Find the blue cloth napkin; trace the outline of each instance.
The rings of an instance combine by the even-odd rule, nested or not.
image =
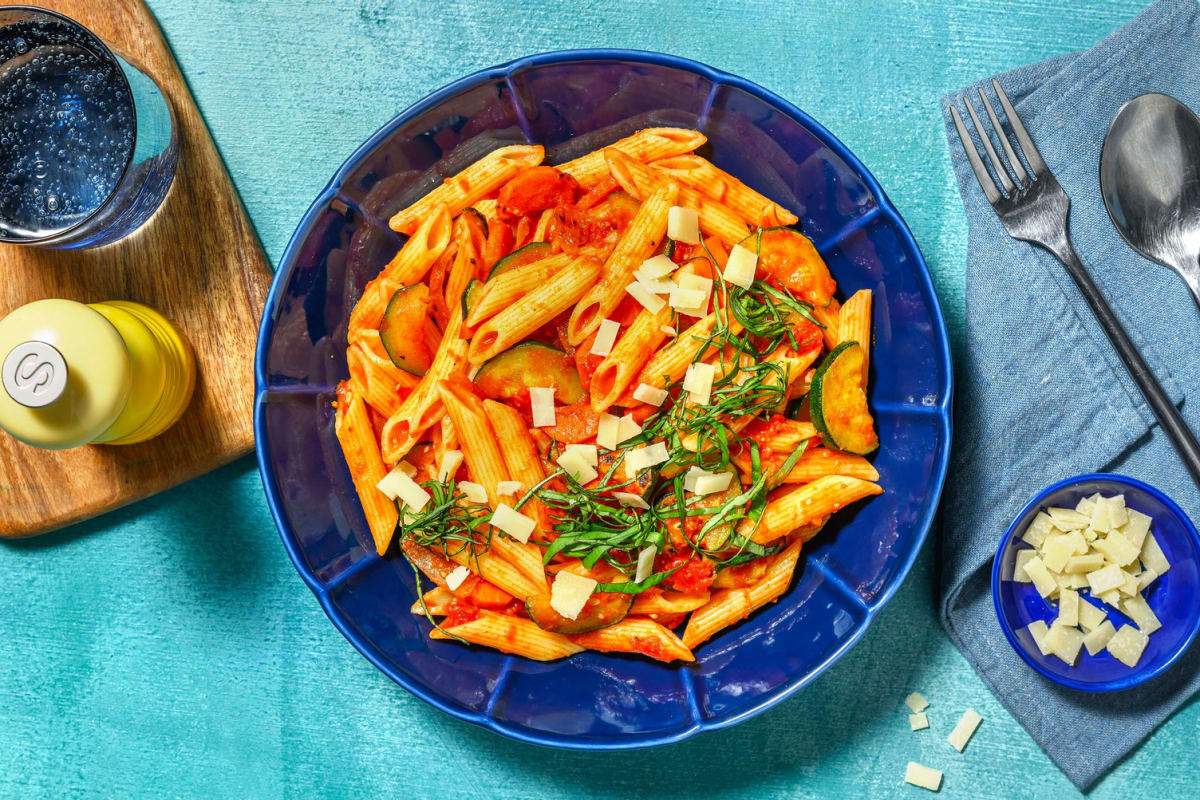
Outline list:
[[[955,444],[945,497],[941,551],[941,617],[947,632],[991,690],[1079,789],[1086,790],[1200,689],[1200,646],[1160,678],[1117,694],[1088,694],[1059,687],[1036,674],[1016,655],[999,628],[990,593],[990,566],[997,542],[1021,506],[1047,484],[1081,473],[1110,470],[1144,480],[1172,496],[1194,520],[1200,520],[1200,494],[1064,268],[1049,253],[1009,237],[983,195],[962,150],[950,116],[950,105],[971,97],[983,117],[977,89],[983,85],[998,113],[1003,114],[987,79],[941,99],[949,147],[969,224],[965,346],[958,358]],[[1182,280],[1170,270],[1143,259],[1125,244],[1109,221],[1100,195],[1098,163],[1105,130],[1122,104],[1142,92],[1166,92],[1200,112],[1200,11],[1195,0],[1161,0],[1091,49],[997,75],[1047,163],[1071,199],[1070,227],[1076,250],[1193,429],[1200,432],[1200,317]]]

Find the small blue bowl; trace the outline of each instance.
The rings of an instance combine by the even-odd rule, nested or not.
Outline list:
[[[1189,648],[1200,629],[1200,533],[1181,508],[1160,491],[1140,481],[1121,475],[1100,473],[1077,476],[1049,486],[1028,502],[1016,517],[999,544],[992,571],[992,594],[1002,631],[1019,655],[1039,674],[1066,687],[1091,692],[1116,691],[1133,687],[1166,671]],[[1049,625],[1057,615],[1057,609],[1041,597],[1032,585],[1011,580],[1017,552],[1030,546],[1019,538],[1038,513],[1048,507],[1075,507],[1079,500],[1099,492],[1106,496],[1124,493],[1127,506],[1153,517],[1152,530],[1172,567],[1152,584],[1144,595],[1163,627],[1153,633],[1138,665],[1131,669],[1104,650],[1093,657],[1083,650],[1074,668],[1052,655],[1042,656],[1026,627],[1033,621],[1042,620]],[[1115,628],[1134,623],[1127,616],[1081,593],[1081,600],[1102,607]]]

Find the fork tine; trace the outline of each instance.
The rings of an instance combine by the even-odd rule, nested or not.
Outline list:
[[[992,83],[1020,147],[1023,151],[1035,177],[1049,172],[1048,168],[1004,91],[997,80],[993,79]]]
[[[1003,164],[996,154],[987,130],[981,123],[969,96],[964,98],[969,114],[995,172],[999,178],[1000,182],[1006,193],[1010,195],[1015,191],[1015,186]]]
[[[999,201],[1002,196],[982,162],[976,149],[969,135],[966,130],[961,117],[956,107],[952,105],[950,110],[965,153],[988,201],[993,204]]]
[[[1029,179],[1020,160],[1015,153],[1004,129],[1001,125],[988,98],[981,87],[978,91],[994,129],[1001,142],[1007,157],[1008,163],[1014,174],[1017,183],[1023,185],[1027,183]]]

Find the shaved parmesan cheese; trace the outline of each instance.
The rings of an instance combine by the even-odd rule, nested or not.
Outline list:
[[[917,692],[913,692],[906,697],[904,702],[913,713],[920,712],[929,707],[929,704],[923,696]]]
[[[486,490],[481,484],[465,481],[460,481],[457,485],[459,490],[466,496],[467,500],[473,503],[488,503],[488,496]]]
[[[1104,620],[1092,630],[1084,637],[1083,644],[1089,654],[1093,656],[1105,649],[1108,643],[1116,632],[1111,622],[1107,620]]]
[[[1053,520],[1044,512],[1039,512],[1033,521],[1022,535],[1022,539],[1035,548],[1041,547],[1044,541],[1052,530],[1054,530]]]
[[[1025,571],[1042,597],[1047,597],[1057,589],[1057,585],[1040,557],[1035,557],[1028,560],[1025,564]]]
[[[1090,518],[1072,509],[1052,507],[1047,509],[1047,512],[1058,529],[1064,532],[1072,530],[1081,530],[1089,525]]]
[[[521,492],[523,487],[520,481],[498,481],[496,488],[497,495],[515,495]]]
[[[457,591],[462,584],[471,574],[468,568],[460,565],[450,572],[445,579],[447,586],[451,591]]]
[[[1151,526],[1152,518],[1134,509],[1127,509],[1128,520],[1121,528],[1122,534],[1140,551],[1144,544],[1146,536]]]
[[[636,281],[626,286],[626,292],[636,299],[642,306],[652,313],[656,313],[666,306],[666,302],[660,297],[653,293],[642,284]]]
[[[1078,625],[1078,616],[1080,601],[1078,592],[1072,589],[1061,589],[1059,597],[1059,615],[1054,624],[1069,626],[1074,626]]]
[[[443,453],[439,469],[439,481],[444,483],[456,473],[464,458],[463,453],[459,450],[448,450]]]
[[[1046,645],[1045,640],[1049,628],[1043,620],[1036,620],[1027,625],[1027,630],[1039,651],[1044,656],[1049,655],[1051,651]]]
[[[1081,599],[1078,610],[1078,624],[1085,631],[1089,632],[1095,630],[1106,618],[1107,612],[1088,602]]]
[[[598,477],[598,472],[593,463],[589,463],[587,456],[578,450],[573,450],[569,447],[557,457],[556,462],[564,471],[580,484],[587,484]]]
[[[676,287],[670,291],[668,301],[671,307],[693,316],[704,316],[705,312],[702,307],[707,298],[699,289],[689,289],[681,287]],[[700,313],[691,313],[696,311]]]
[[[1065,572],[1079,574],[1091,572],[1098,570],[1105,566],[1106,562],[1104,556],[1098,553],[1090,553],[1083,555],[1073,556],[1068,561],[1065,568]]]
[[[650,507],[643,497],[634,493],[615,491],[611,494],[622,506],[648,510]]]
[[[982,720],[981,716],[969,707],[964,713],[948,737],[948,741],[958,752],[962,752]]]
[[[1097,493],[1090,497],[1083,498],[1078,502],[1075,508],[1076,511],[1090,518],[1092,512],[1095,506],[1096,501],[1100,498],[1100,494]]]
[[[675,328],[671,326],[664,325],[660,327],[660,331],[669,337],[674,338],[678,336],[678,334]]]
[[[663,278],[672,274],[679,266],[665,254],[658,254],[642,262],[637,271],[638,272],[650,279],[656,279]]]
[[[1015,558],[1013,580],[1022,583],[1032,583],[1031,579],[1026,573],[1024,567],[1026,562],[1037,556],[1037,552],[1032,549],[1024,549],[1018,551]]]
[[[1138,575],[1138,588],[1139,592],[1145,589],[1158,577],[1158,573],[1152,569],[1146,569]]]
[[[620,419],[614,415],[606,413],[602,413],[599,417],[596,437],[596,441],[598,445],[608,450],[616,450],[620,440],[619,435]]]
[[[1055,572],[1063,571],[1068,561],[1074,554],[1074,547],[1069,537],[1064,534],[1048,536],[1040,549],[1042,559],[1048,569]]]
[[[693,466],[688,469],[684,476],[684,490],[690,492],[695,492],[696,481],[703,476],[710,476],[715,474],[697,466]]]
[[[1158,543],[1153,533],[1149,533],[1146,537],[1141,550],[1141,561],[1145,568],[1152,569],[1160,576],[1166,573],[1170,569],[1170,564]]]
[[[1077,628],[1056,624],[1051,625],[1048,632],[1043,639],[1043,645],[1053,654],[1070,666],[1074,665],[1083,641],[1084,636]]]
[[[1106,533],[1110,531],[1112,527],[1111,512],[1111,505],[1102,497],[1094,506],[1091,515],[1090,523],[1089,527],[1101,533]]]
[[[421,511],[431,499],[430,494],[413,480],[400,465],[394,468],[376,484],[376,488],[390,499],[401,502],[409,511]]]
[[[636,473],[668,460],[669,456],[665,443],[657,442],[650,445],[632,449],[626,454],[626,462],[631,470]]]
[[[668,392],[664,389],[657,388],[648,384],[640,383],[633,393],[633,397],[640,402],[646,403],[650,405],[661,406],[668,396]]]
[[[746,289],[750,288],[755,277],[758,258],[757,254],[739,245],[735,244],[731,249],[723,275],[725,281]]]
[[[554,387],[531,387],[529,391],[533,424],[534,427],[551,427],[556,425],[556,413],[553,400],[554,396]]]
[[[591,355],[607,356],[611,353],[621,326],[616,321],[605,318],[601,322],[590,350]]]
[[[652,293],[657,295],[668,294],[676,288],[676,284],[672,281],[664,278],[650,279],[635,271],[634,275],[638,283]]]
[[[594,468],[598,467],[598,450],[595,445],[585,444],[569,444],[564,447],[564,453],[579,453],[588,465]]]
[[[715,365],[702,362],[694,362],[687,367],[682,386],[685,391],[689,392],[689,400],[696,405],[706,405],[710,402],[712,385],[715,375]]]
[[[699,477],[695,483],[694,493],[698,495],[707,495],[725,491],[729,486],[733,477],[733,473],[729,472],[723,472],[713,475],[707,475]]]
[[[1111,562],[1120,566],[1128,565],[1138,558],[1140,551],[1119,531],[1113,530],[1105,537],[1096,540],[1092,545],[1096,550],[1104,554]]]
[[[641,549],[638,557],[634,581],[639,582],[644,580],[652,574],[654,570],[654,563],[657,552],[657,548],[654,544]]]
[[[1099,596],[1113,589],[1118,589],[1125,581],[1125,574],[1116,564],[1110,564],[1100,569],[1086,574],[1092,595]]]
[[[1129,518],[1128,513],[1128,509],[1126,508],[1124,495],[1115,495],[1107,498],[1103,498],[1103,502],[1107,504],[1109,508],[1110,522],[1111,529],[1116,529],[1126,524]]]
[[[513,509],[505,503],[498,503],[491,519],[491,525],[503,531],[514,539],[523,543],[527,542],[536,526],[535,520]]]
[[[690,273],[680,273],[676,279],[679,287],[686,290],[700,291],[703,295],[703,303],[697,305],[705,304],[710,296],[713,288],[713,279]]]
[[[1122,570],[1124,581],[1119,590],[1122,595],[1130,597],[1138,594],[1138,577],[1127,570]]]
[[[929,725],[926,713],[922,712],[918,712],[909,715],[910,729],[912,731],[927,729]]]
[[[1122,602],[1121,609],[1137,626],[1139,630],[1147,636],[1163,626],[1145,599],[1139,595],[1135,595],[1126,599]]]
[[[1148,642],[1148,636],[1131,625],[1123,625],[1109,640],[1106,645],[1106,649],[1118,660],[1130,667],[1136,666]]]
[[[939,789],[943,774],[940,770],[927,767],[915,762],[908,762],[905,775],[905,782],[909,784],[935,792]]]
[[[631,413],[627,413],[619,419],[618,428],[618,442],[623,442],[638,435],[642,432],[642,428],[634,419]]]
[[[1096,595],[1092,593],[1107,605],[1115,609],[1119,609],[1119,605],[1121,600],[1121,593],[1119,589],[1113,589]]]
[[[552,609],[565,618],[573,620],[577,618],[592,593],[598,584],[596,580],[569,572],[562,571],[557,574],[551,588],[550,604]]]
[[[667,234],[670,239],[688,244],[699,244],[700,240],[699,227],[699,216],[696,210],[678,206],[672,206],[668,212]]]
[[[415,478],[417,471],[415,467],[407,462],[402,461],[397,464],[395,468],[400,470],[410,477],[414,477]]]

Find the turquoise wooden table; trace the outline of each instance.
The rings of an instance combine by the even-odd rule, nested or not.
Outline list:
[[[0,796],[409,797],[632,797],[641,795],[808,798],[925,796],[900,778],[909,759],[945,770],[943,797],[1072,797],[1077,793],[989,694],[939,628],[935,616],[936,547],[932,537],[908,581],[856,648],[802,693],[741,726],[653,751],[598,754],[555,752],[509,741],[440,714],[385,679],[336,632],[292,568],[268,514],[250,458],[166,494],[67,531],[0,547]],[[580,0],[567,12],[548,2],[356,0],[151,0],[271,259],[277,261],[299,217],[339,164],[371,132],[428,91],[475,69],[536,51],[601,45],[673,52],[755,80],[814,114],[864,160],[905,215],[933,270],[952,331],[962,333],[965,222],[952,178],[936,100],[941,93],[993,72],[1088,46],[1141,10],[1140,0],[1077,2],[1067,14],[1058,0],[819,0],[805,4],[720,0],[707,9],[679,0],[622,5]],[[1191,703],[1092,792],[1095,799],[1130,796],[1181,797],[1195,792],[1195,741],[1200,705]],[[953,752],[944,738],[967,705],[986,718],[964,755]],[[914,688],[929,698],[932,730],[911,734],[901,699]]]

